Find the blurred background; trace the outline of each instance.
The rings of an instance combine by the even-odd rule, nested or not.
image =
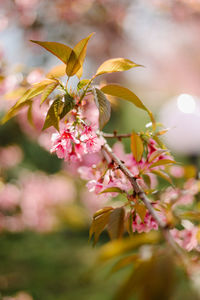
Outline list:
[[[89,43],[83,79],[93,75],[99,65],[106,59],[117,57],[124,57],[144,66],[123,73],[104,76],[108,82],[122,83],[133,91],[153,112],[158,120],[171,129],[166,136],[165,141],[178,161],[195,164],[198,169],[200,142],[200,19],[200,4],[199,0],[66,0],[0,0],[0,112],[1,116],[13,103],[12,90],[23,91],[23,85],[37,82],[53,66],[60,63],[57,59],[39,47],[32,44],[29,40],[57,41],[72,46],[92,32],[96,32]],[[122,273],[115,275],[108,279],[106,266],[94,272],[93,267],[98,250],[98,246],[94,249],[88,242],[88,230],[93,212],[104,205],[104,201],[88,193],[84,182],[77,178],[74,166],[68,166],[48,152],[49,134],[40,133],[45,115],[36,102],[33,112],[34,129],[29,125],[24,111],[0,128],[0,255],[1,259],[0,270],[0,299],[8,300],[15,299],[19,300],[110,299],[118,286]],[[129,132],[133,130],[143,130],[149,121],[145,113],[130,104],[114,100],[111,122],[106,126],[105,131]],[[106,234],[100,239],[100,244],[108,240]]]

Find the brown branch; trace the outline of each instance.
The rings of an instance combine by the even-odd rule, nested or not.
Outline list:
[[[179,255],[186,266],[188,265],[188,263],[185,256],[183,251],[182,250],[174,240],[170,232],[169,231],[168,224],[167,224],[161,220],[157,213],[154,209],[150,201],[144,192],[140,187],[137,182],[135,177],[133,175],[120,159],[114,154],[110,146],[106,143],[102,146],[103,149],[115,163],[118,167],[126,176],[130,182],[132,186],[134,191],[143,202],[150,213],[155,220],[158,224],[162,232],[165,239],[171,246],[175,253]]]
[[[113,133],[102,133],[102,136],[106,138],[116,138],[120,139],[123,138],[127,138],[131,137],[131,134],[118,134],[115,132]]]

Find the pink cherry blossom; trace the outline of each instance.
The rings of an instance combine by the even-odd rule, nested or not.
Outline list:
[[[81,161],[84,155],[90,153],[94,153],[99,151],[104,141],[100,138],[97,135],[93,130],[91,126],[85,125],[85,123],[74,124],[72,123],[67,123],[66,127],[60,133],[56,133],[52,135],[52,140],[53,146],[52,144],[51,152],[55,152],[59,158],[64,158],[65,161]]]
[[[157,223],[148,211],[147,211],[143,222],[137,213],[135,214],[137,215],[133,216],[133,221],[132,226],[133,232],[137,232],[136,231],[139,233],[144,232],[149,232],[151,230],[158,230],[158,225]]]

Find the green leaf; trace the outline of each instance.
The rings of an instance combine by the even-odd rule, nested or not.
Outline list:
[[[16,115],[17,112],[23,107],[30,104],[30,100],[35,97],[42,93],[45,87],[49,84],[53,82],[52,80],[48,79],[45,80],[35,85],[34,85],[24,93],[24,95],[18,100],[14,106],[10,108],[6,115],[5,115],[1,121],[1,124],[3,124]]]
[[[124,223],[125,211],[123,207],[121,207],[113,210],[110,214],[109,221],[107,226],[107,230],[111,239],[116,239],[122,237],[124,230]]]
[[[48,51],[54,55],[66,64],[67,64],[68,60],[70,56],[73,51],[71,48],[61,43],[55,42],[47,42],[31,40],[31,42],[32,42],[39,45],[44,48]]]
[[[57,98],[52,104],[49,109],[47,113],[44,125],[42,130],[44,130],[52,126],[54,126],[59,132],[59,127],[60,115],[63,109],[64,105],[64,104],[60,98]]]
[[[173,183],[171,178],[168,174],[163,171],[159,170],[151,170],[151,174],[152,173],[162,178],[168,182],[172,185],[173,185]]]
[[[94,245],[96,244],[98,240],[100,235],[106,226],[109,220],[109,217],[112,211],[112,209],[107,209],[107,208],[97,216],[95,216],[93,217],[93,221],[90,228],[89,235],[89,240],[91,239],[94,234]]]
[[[80,69],[80,71],[78,74],[79,79],[82,75],[82,68],[84,60],[86,55],[87,45],[89,40],[93,34],[93,33],[87,37],[83,39],[79,42],[77,44],[73,49],[73,50],[70,55],[67,65],[66,70],[66,72],[68,76],[72,76],[75,75]]]
[[[132,132],[131,137],[131,150],[134,157],[137,162],[139,162],[141,159],[143,154],[144,148],[142,140],[135,132]]]
[[[101,88],[101,91],[112,96],[118,97],[128,101],[132,103],[137,107],[141,109],[146,111],[149,115],[155,129],[156,123],[152,113],[142,102],[134,93],[127,88],[124,87],[116,84],[110,84]]]
[[[134,67],[138,67],[142,65],[137,64],[130,60],[122,58],[116,58],[107,60],[102,64],[101,64],[97,71],[95,76],[98,76],[107,73],[119,72],[128,70]]]
[[[169,159],[163,159],[161,160],[160,160],[154,163],[150,166],[150,168],[154,168],[154,167],[166,165],[171,164],[175,164],[177,163],[173,160]]]
[[[106,193],[114,193],[112,192],[116,193],[114,192],[118,193],[121,193],[122,194],[126,192],[117,187],[109,187],[111,188],[107,188],[99,193],[99,194]]]
[[[111,111],[111,107],[109,102],[103,92],[97,88],[93,88],[93,91],[95,103],[99,111],[99,127],[101,131],[103,128],[109,120],[110,119]]]
[[[78,91],[85,87],[89,82],[91,80],[87,79],[84,79],[82,80],[78,83],[77,88]]]
[[[41,100],[40,104],[44,104],[43,103],[49,96],[54,90],[58,85],[59,83],[60,82],[56,81],[52,83],[45,87],[45,88],[42,93]]]

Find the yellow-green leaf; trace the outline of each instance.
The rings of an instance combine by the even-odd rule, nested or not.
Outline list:
[[[93,34],[93,33],[87,37],[78,42],[76,46],[73,49],[72,53],[71,53],[67,64],[66,71],[66,72],[68,76],[72,76],[76,74],[78,75],[79,79],[82,75],[82,68],[84,60],[86,55],[87,45],[89,40]],[[81,71],[77,74],[77,73],[81,68]]]
[[[26,91],[26,88],[24,87],[19,87],[5,94],[4,95],[4,99],[7,100],[16,100],[23,96]]]
[[[75,104],[74,98],[70,95],[69,94],[65,94],[64,97],[64,105],[62,111],[61,111],[59,116],[61,120],[69,111],[70,111],[74,108]]]
[[[131,150],[134,157],[137,162],[139,162],[141,160],[143,153],[144,148],[142,140],[135,132],[132,132],[131,137]]]
[[[56,81],[52,83],[45,87],[45,88],[42,93],[41,99],[41,103],[39,104],[42,104],[54,90],[58,85],[59,83],[60,82]]]
[[[186,211],[188,212],[183,212],[179,214],[178,215],[179,218],[184,219],[188,219],[188,220],[200,222],[200,212],[198,211]]]
[[[108,188],[107,188],[99,193],[99,194],[106,193],[121,193],[121,194],[126,192],[121,189],[117,187],[110,187]]]
[[[111,210],[113,210],[113,207],[109,206],[107,207],[105,207],[97,211],[93,216],[94,219],[102,214]]]
[[[149,158],[148,160],[149,162],[150,163],[160,156],[161,155],[167,152],[167,150],[163,149],[159,149],[153,152],[152,153]]]
[[[54,81],[47,79],[35,85],[34,85],[24,93],[24,95],[18,100],[14,106],[10,108],[6,115],[5,115],[1,121],[1,124],[3,124],[16,115],[17,112],[23,107],[29,104],[30,104],[30,102],[29,100],[41,94],[46,86]]]
[[[102,74],[109,73],[125,71],[130,69],[134,67],[138,67],[142,65],[137,64],[132,61],[128,59],[122,58],[116,58],[107,60],[102,64],[101,64],[97,71],[95,76],[98,76]]]
[[[78,91],[85,87],[90,81],[89,79],[84,79],[82,80],[78,83],[77,88]]]
[[[152,173],[162,178],[168,182],[172,185],[173,185],[173,183],[171,177],[165,172],[161,170],[151,170],[151,174]]]
[[[64,104],[60,98],[57,98],[52,104],[49,109],[46,116],[45,122],[43,127],[43,131],[44,130],[52,126],[54,126],[59,132],[59,127],[60,115],[63,109],[64,105]]]
[[[31,42],[32,42],[41,46],[51,53],[57,57],[66,64],[67,64],[69,58],[72,52],[72,49],[69,47],[61,43],[55,42],[47,42],[31,40]]]
[[[101,131],[103,128],[109,120],[110,119],[111,111],[111,107],[109,102],[103,92],[97,88],[93,88],[93,91],[95,103],[99,111],[99,127]]]
[[[173,160],[169,159],[163,159],[161,160],[160,160],[154,163],[150,166],[150,168],[154,168],[154,167],[166,165],[171,164],[175,164],[177,163]]]
[[[111,239],[116,239],[122,237],[124,230],[124,222],[125,212],[123,207],[121,207],[113,210],[110,214],[109,221],[107,226],[107,230]]]
[[[167,133],[170,129],[171,128],[168,128],[161,130],[157,132],[156,133],[157,136],[163,135],[163,134]]]
[[[101,261],[105,261],[109,259],[110,259],[134,249],[142,245],[149,244],[153,244],[157,243],[160,239],[160,233],[155,231],[152,231],[148,233],[144,233],[130,237],[111,241],[106,244],[102,247],[100,252],[99,259]]]
[[[146,111],[148,113],[153,125],[152,125],[155,130],[156,123],[152,113],[143,103],[134,93],[127,88],[124,87],[117,84],[109,84],[105,86],[100,89],[106,94],[120,98],[128,101],[132,103],[137,107],[141,109]]]
[[[27,118],[29,122],[29,123],[33,128],[34,126],[34,125],[32,113],[32,100],[29,105],[29,107],[27,113]]]
[[[46,75],[47,78],[58,78],[63,76],[66,75],[66,66],[65,64],[62,64],[58,65],[52,68]]]

